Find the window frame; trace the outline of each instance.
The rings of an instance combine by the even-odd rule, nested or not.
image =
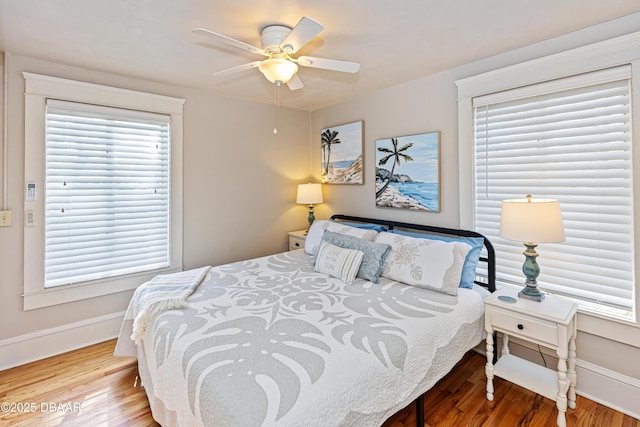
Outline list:
[[[522,243],[499,238],[500,201],[505,199],[522,198],[525,193],[560,200],[567,240],[560,243],[541,243],[543,272],[537,285],[544,290],[574,299],[586,310],[602,311],[606,315],[629,321],[633,307],[633,216],[631,140],[630,66],[626,65],[490,95],[474,97],[475,125],[475,229],[489,237],[493,236],[496,253],[502,253],[505,261],[498,268],[498,282],[518,288],[522,287]],[[601,200],[597,214],[584,208],[591,196]],[[542,145],[536,149],[525,142],[540,137]],[[585,247],[585,242],[601,234],[599,244]],[[601,186],[602,182],[615,179],[621,186]],[[594,269],[596,265],[611,273],[611,278]],[[617,153],[615,162],[606,161],[613,150]],[[543,165],[543,155],[551,155],[552,162]],[[530,118],[528,107],[542,114]],[[589,157],[606,150],[605,159],[597,155],[598,160]],[[596,161],[603,163],[604,172],[593,165]],[[595,119],[594,115],[604,111],[604,118]],[[602,130],[603,138],[591,139]],[[549,113],[559,108],[563,109],[561,114]],[[560,142],[550,145],[548,141],[556,139]],[[576,109],[568,112],[569,105],[574,105]],[[615,104],[615,115],[609,110]],[[523,88],[526,96],[518,96]],[[584,163],[592,165],[583,170]]]
[[[183,246],[182,193],[182,178],[183,114],[184,99],[165,96],[25,72],[22,72],[25,82],[25,195],[27,183],[35,183],[37,187],[37,197],[35,201],[24,199],[24,210],[35,212],[35,222],[33,226],[24,225],[24,309],[28,310],[111,294],[134,289],[157,274],[181,270]],[[151,112],[170,116],[170,226],[170,267],[109,278],[49,288],[44,288],[44,224],[45,178],[46,102],[47,98],[118,108]]]
[[[632,114],[631,123],[632,129],[640,129],[640,114],[633,114],[633,106],[640,106],[640,91],[634,87],[634,82],[640,82],[640,32],[638,32],[544,57],[461,79],[455,82],[458,89],[458,130],[460,227],[473,229],[474,223],[473,190],[473,98],[554,80],[627,64],[631,66],[631,96]],[[578,325],[580,330],[628,344],[637,346],[640,335],[640,325],[638,315],[640,306],[640,237],[640,221],[634,223],[634,293],[635,303],[633,320],[624,320],[580,308]],[[632,176],[640,176],[640,149],[634,149],[632,153]],[[640,213],[640,185],[634,182],[633,190],[633,210]],[[632,147],[640,147],[640,132],[632,132]]]

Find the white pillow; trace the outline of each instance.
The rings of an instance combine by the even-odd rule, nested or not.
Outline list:
[[[471,248],[468,244],[459,242],[449,242],[427,239],[422,239],[385,232],[377,234],[375,242],[391,244],[391,249],[383,265],[381,276],[411,285],[425,288],[456,296],[465,259]]]
[[[339,279],[348,284],[353,284],[354,280],[362,262],[364,253],[359,250],[342,248],[322,240],[317,256],[314,269],[318,272],[326,274]]]
[[[310,228],[305,241],[305,252],[310,255],[316,255],[320,246],[321,241],[325,231],[330,231],[359,238],[364,240],[373,241],[378,232],[374,230],[357,228],[351,226],[343,225],[338,222],[325,220],[315,220]]]

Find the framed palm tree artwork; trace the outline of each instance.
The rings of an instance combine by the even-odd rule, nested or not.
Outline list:
[[[351,123],[322,129],[321,136],[322,163],[321,178],[322,182],[328,184],[363,184],[363,120]]]
[[[376,206],[436,212],[440,212],[440,131],[427,133],[376,140]]]

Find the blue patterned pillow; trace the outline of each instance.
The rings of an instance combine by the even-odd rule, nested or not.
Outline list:
[[[309,229],[305,243],[305,253],[316,256],[325,231],[331,231],[360,238],[366,240],[373,241],[378,232],[374,230],[357,228],[342,224],[343,223],[326,220],[315,220]]]
[[[468,244],[471,248],[465,259],[460,282],[459,287],[464,288],[472,289],[475,279],[475,273],[477,265],[478,265],[481,252],[484,246],[484,239],[480,237],[462,237],[448,236],[415,232],[411,232],[394,229],[391,233],[414,237],[449,242],[460,242]]]
[[[391,248],[390,244],[377,243],[342,234],[326,231],[322,240],[340,247],[362,251],[364,255],[362,262],[358,271],[357,276],[375,283],[379,283],[379,278],[384,261]]]

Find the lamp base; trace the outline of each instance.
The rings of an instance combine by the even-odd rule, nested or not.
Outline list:
[[[538,244],[526,242],[528,243],[524,243],[526,249],[523,253],[525,256],[525,261],[522,270],[526,277],[525,286],[518,294],[518,297],[534,301],[541,302],[544,298],[544,294],[537,287],[537,278],[540,272],[540,269],[536,261],[538,255],[535,249]]]
[[[536,286],[531,286],[527,285],[518,293],[518,297],[521,298],[530,300],[540,302],[545,298],[545,294],[540,291]]]
[[[309,227],[311,227],[311,226],[315,220],[314,212],[314,208],[312,204],[309,205],[309,210],[308,217]]]

